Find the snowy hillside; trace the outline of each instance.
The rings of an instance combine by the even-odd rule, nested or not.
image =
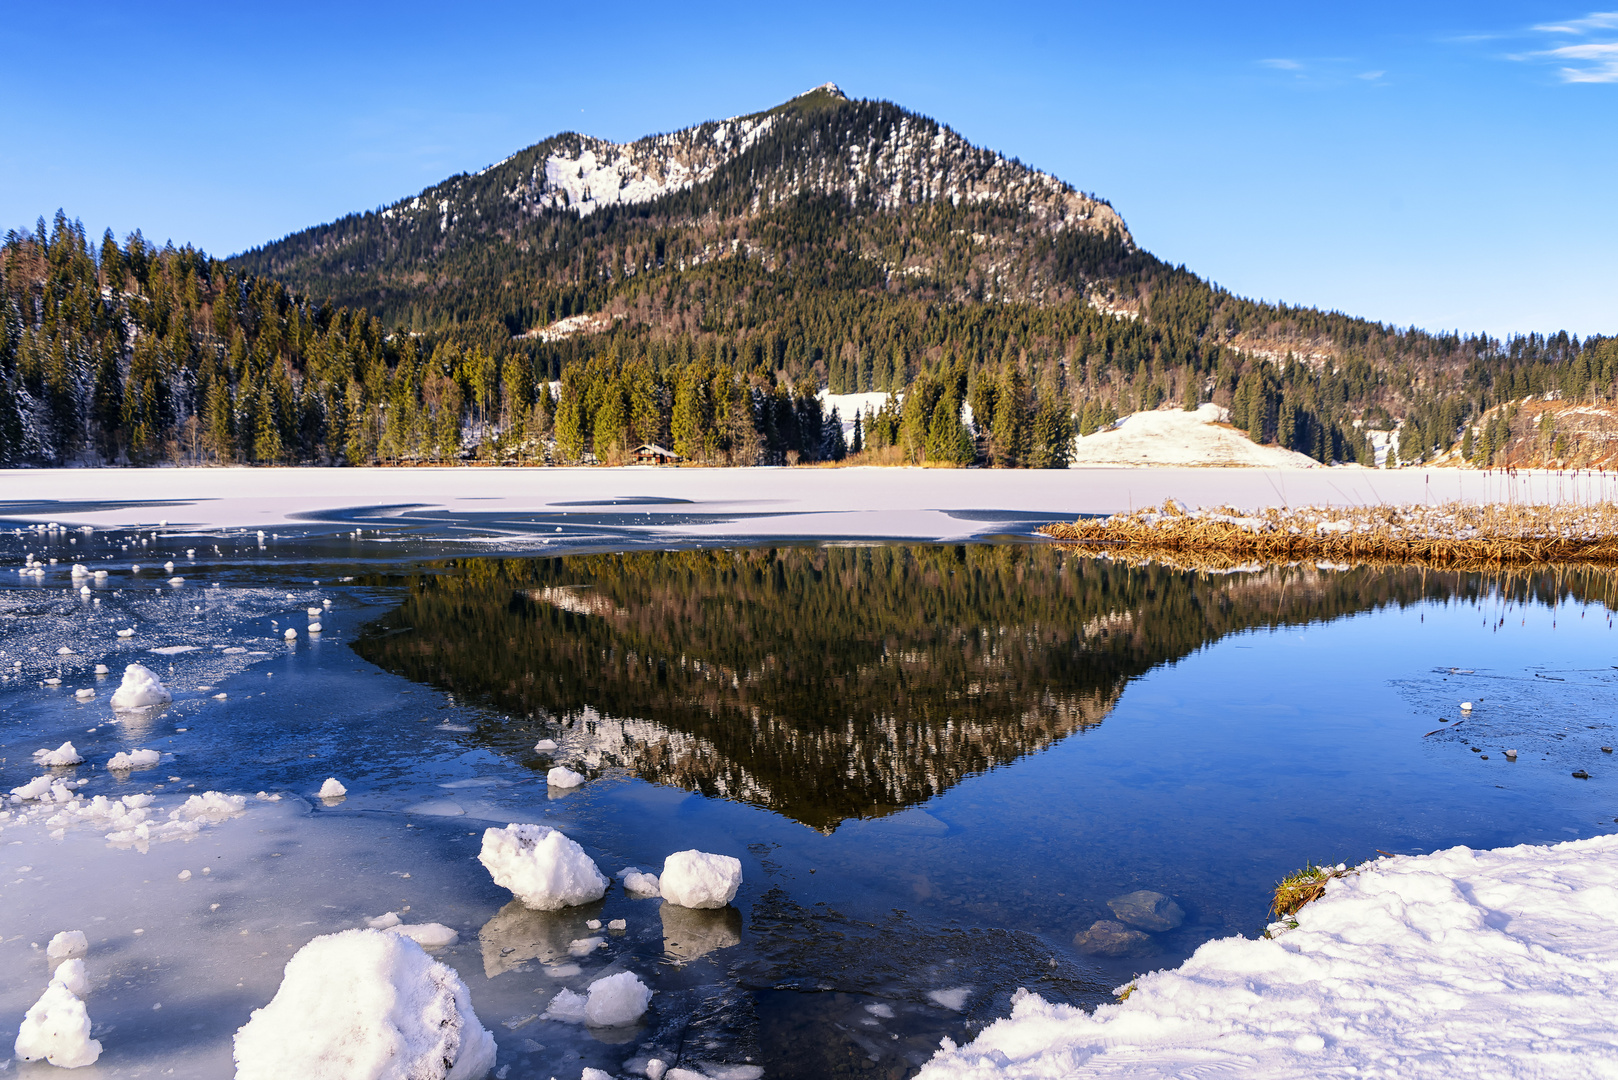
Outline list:
[[[1259,446],[1225,423],[1226,410],[1208,403],[1192,413],[1176,408],[1126,415],[1110,427],[1078,440],[1072,460],[1072,466],[1242,466],[1268,468],[1317,468],[1320,463],[1307,456],[1274,446]]]

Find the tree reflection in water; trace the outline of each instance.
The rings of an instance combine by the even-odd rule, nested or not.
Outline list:
[[[1382,606],[1502,592],[1544,599],[1604,592],[1608,575],[1550,572],[1495,578],[1420,569],[1273,567],[1219,574],[1090,558],[1047,546],[800,547],[631,553],[535,559],[475,559],[443,564],[414,580],[402,606],[367,629],[354,648],[379,666],[508,713],[516,722],[481,724],[476,737],[513,756],[527,755],[536,737],[560,732],[569,760],[624,768],[647,780],[763,806],[826,832],[848,819],[878,817],[924,801],[975,773],[1000,766],[1104,721],[1129,680],[1236,631],[1326,620]]]

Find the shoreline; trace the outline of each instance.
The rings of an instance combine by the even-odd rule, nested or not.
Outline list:
[[[1618,511],[1609,504],[1461,504],[1388,506],[1189,510],[1169,499],[1160,508],[1095,519],[1045,525],[1036,531],[1076,550],[1094,550],[1128,558],[1163,558],[1212,564],[1317,561],[1358,565],[1370,562],[1482,570],[1553,565],[1618,566]]]
[[[1063,1080],[1126,1076],[1139,1080],[1197,1075],[1239,1075],[1250,1080],[1303,1076],[1376,1075],[1427,1077],[1618,1075],[1618,1013],[1611,990],[1618,978],[1618,930],[1609,908],[1618,883],[1618,834],[1559,843],[1480,850],[1458,847],[1418,856],[1391,856],[1327,883],[1325,895],[1296,912],[1297,926],[1260,939],[1233,937],[1208,942],[1180,966],[1141,976],[1118,991],[1127,998],[1089,1013],[1019,990],[1010,1016],[996,1020],[964,1047],[949,1042],[923,1067],[916,1080]]]

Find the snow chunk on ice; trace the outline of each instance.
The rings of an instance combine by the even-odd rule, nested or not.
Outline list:
[[[565,988],[553,997],[542,1018],[572,1023],[584,1023],[587,1005],[587,997]]]
[[[558,747],[558,743],[554,740],[547,738],[538,741],[534,747],[534,751],[544,752],[555,751]]]
[[[634,866],[618,872],[626,891],[632,895],[643,897],[657,897],[661,896],[659,879],[657,875],[643,872]]]
[[[236,1080],[282,1080],[287,1077],[328,1080],[362,1077],[378,1080],[478,1080],[493,1066],[496,1052],[492,1034],[482,1027],[472,1008],[468,989],[455,971],[429,957],[415,942],[396,934],[358,928],[312,939],[287,963],[283,982],[270,1004],[256,1011],[235,1036]]]
[[[156,674],[141,664],[133,663],[127,666],[118,690],[112,695],[111,704],[114,709],[133,709],[166,704],[172,701],[172,695]]]
[[[246,797],[226,794],[218,791],[208,791],[198,795],[192,795],[182,805],[170,812],[171,821],[201,821],[209,823],[218,823],[243,812],[246,805]]]
[[[571,1023],[583,1023],[593,1027],[621,1027],[636,1023],[647,1010],[653,992],[633,973],[625,971],[597,980],[590,985],[585,995],[564,988],[555,995],[543,1015],[547,1019]]]
[[[47,945],[46,955],[50,959],[62,959],[86,956],[88,949],[87,935],[80,930],[58,932]]]
[[[64,985],[53,982],[25,1016],[14,1045],[15,1055],[26,1062],[44,1059],[52,1065],[65,1068],[76,1068],[92,1064],[100,1057],[102,1047],[99,1041],[90,1038],[91,1023],[84,1003]]]
[[[586,1023],[594,1027],[620,1027],[635,1023],[647,1011],[653,992],[633,973],[624,971],[593,982],[589,987],[585,1013]]]
[[[160,762],[161,756],[159,751],[152,749],[137,749],[130,751],[119,751],[107,762],[107,769],[115,771],[124,771],[155,766]]]
[[[15,802],[46,798],[51,792],[55,779],[49,775],[43,775],[33,779],[26,783],[10,790]]]
[[[43,749],[34,752],[33,759],[36,764],[45,767],[62,767],[80,764],[84,759],[69,740],[55,750]]]
[[[345,786],[335,778],[328,777],[322,785],[317,794],[321,799],[340,799],[346,796],[347,790]]]
[[[405,924],[396,920],[394,924],[386,928],[389,932],[399,934],[412,940],[425,949],[439,949],[454,944],[458,939],[458,932],[452,928],[440,923]]]
[[[659,882],[660,893],[666,901],[688,908],[721,908],[733,900],[742,881],[741,862],[733,857],[688,850],[670,855],[666,860]]]
[[[547,774],[547,782],[549,786],[560,788],[573,788],[581,785],[586,781],[584,776],[564,766],[555,766]]]
[[[930,1001],[944,1008],[957,1012],[963,1012],[971,992],[971,987],[957,987],[945,989],[929,991],[927,996]]]
[[[64,961],[58,965],[52,976],[51,982],[65,987],[69,992],[78,997],[83,997],[88,988],[84,959],[73,958]]]
[[[390,911],[380,916],[365,919],[367,927],[374,929],[386,929],[400,925],[401,921],[398,913]]]
[[[502,829],[490,828],[485,831],[479,859],[496,883],[510,890],[525,906],[540,910],[555,910],[596,900],[604,895],[609,882],[579,845],[558,831],[542,825],[513,823]]]

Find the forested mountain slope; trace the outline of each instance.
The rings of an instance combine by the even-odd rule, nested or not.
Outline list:
[[[1111,205],[888,102],[851,101],[829,84],[768,111],[618,145],[567,132],[382,209],[305,230],[222,263],[193,250],[105,238],[97,250],[68,218],[6,239],[0,267],[0,458],[41,462],[148,459],[341,462],[444,460],[618,460],[639,441],[662,442],[689,459],[741,464],[838,458],[850,447],[811,401],[814,390],[902,392],[861,424],[860,441],[880,459],[1045,467],[1065,464],[1069,436],[1141,408],[1218,401],[1248,435],[1328,460],[1369,460],[1368,430],[1398,428],[1400,459],[1522,463],[1532,447],[1568,462],[1601,460],[1607,444],[1587,429],[1511,439],[1488,427],[1505,403],[1536,394],[1601,409],[1618,394],[1618,342],[1561,335],[1509,340],[1403,330],[1342,315],[1244,300],[1139,249]]]

